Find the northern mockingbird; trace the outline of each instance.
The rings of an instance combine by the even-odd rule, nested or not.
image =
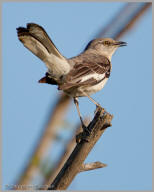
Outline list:
[[[59,90],[63,90],[67,94],[74,98],[74,102],[77,108],[77,109],[83,128],[84,126],[80,113],[78,103],[78,97],[86,96],[97,106],[101,106],[92,99],[89,95],[101,90],[106,83],[110,75],[111,69],[111,57],[118,47],[125,46],[127,43],[120,41],[116,41],[110,38],[100,38],[90,41],[83,52],[77,56],[69,59],[65,58],[58,50],[45,31],[42,27],[36,24],[32,23],[28,23],[26,28],[22,27],[17,28],[18,37],[25,47],[27,48],[43,61],[47,65],[48,71],[45,76],[38,81],[41,83],[45,83],[57,85]]]

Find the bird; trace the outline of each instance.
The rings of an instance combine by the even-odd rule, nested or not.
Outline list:
[[[58,86],[58,90],[62,90],[68,95],[72,97],[76,106],[78,114],[80,118],[83,129],[87,128],[86,127],[83,122],[80,112],[78,98],[81,97],[88,97],[97,107],[101,107],[90,95],[99,91],[103,89],[104,86],[108,80],[112,69],[111,60],[112,56],[119,47],[125,46],[128,44],[122,41],[118,41],[111,38],[97,38],[89,42],[83,51],[78,55],[71,58],[67,58],[62,55],[56,47],[46,32],[43,27],[35,23],[27,23],[26,27],[17,27],[17,33],[18,39],[22,42],[24,46],[44,62],[48,70],[43,78],[42,78],[37,82],[41,83],[45,83]]]

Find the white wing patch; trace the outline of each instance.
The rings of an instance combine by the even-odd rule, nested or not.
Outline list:
[[[89,79],[93,78],[97,80],[98,81],[104,78],[105,76],[105,72],[104,74],[100,74],[95,73],[87,75],[86,75],[82,77],[80,82],[83,82]]]

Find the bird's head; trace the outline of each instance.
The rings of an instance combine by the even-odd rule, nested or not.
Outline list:
[[[95,50],[98,52],[100,53],[98,54],[102,54],[106,56],[111,60],[111,58],[113,54],[116,50],[119,47],[128,45],[126,44],[128,43],[121,41],[117,41],[110,38],[100,38],[98,39],[97,39],[90,41],[85,49],[86,50],[94,49]]]

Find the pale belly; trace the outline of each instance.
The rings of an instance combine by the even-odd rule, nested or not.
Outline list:
[[[74,97],[81,97],[86,96],[86,94],[90,95],[99,91],[102,89],[103,89],[103,88],[108,80],[108,78],[106,78],[98,84],[91,86],[90,87],[84,86],[77,88],[75,88],[70,91],[67,90],[66,93],[71,96]]]

